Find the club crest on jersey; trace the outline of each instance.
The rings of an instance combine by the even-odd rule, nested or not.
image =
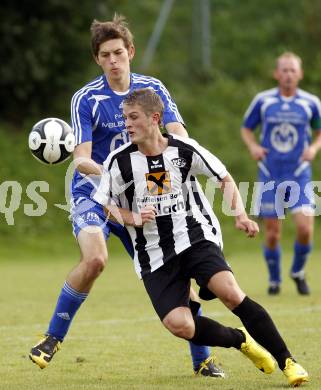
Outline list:
[[[276,126],[272,129],[271,136],[271,144],[278,152],[282,153],[286,153],[292,151],[295,147],[298,141],[298,135],[297,131],[295,127],[289,123],[283,123]]]
[[[170,175],[168,171],[164,171],[160,172],[148,173],[145,174],[147,186],[147,188],[150,194],[155,196],[165,194],[171,192],[171,186]]]
[[[184,158],[175,158],[171,160],[171,161],[173,165],[174,166],[180,168],[185,167],[187,162],[186,161]]]

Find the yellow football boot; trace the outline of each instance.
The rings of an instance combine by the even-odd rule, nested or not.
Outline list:
[[[271,354],[259,345],[249,334],[244,327],[238,328],[240,330],[244,333],[246,340],[241,345],[240,351],[253,362],[256,367],[260,370],[267,374],[271,374],[275,369],[276,365],[274,360]]]
[[[291,386],[296,387],[300,386],[303,382],[307,382],[309,380],[307,371],[300,365],[290,358],[286,358],[286,365],[283,371],[284,375],[287,377],[288,381]]]
[[[51,360],[53,356],[61,347],[61,342],[54,337],[49,335],[45,335],[31,350],[28,357],[42,369],[46,368]]]

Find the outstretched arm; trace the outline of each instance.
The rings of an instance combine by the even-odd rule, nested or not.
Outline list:
[[[73,153],[73,156],[75,167],[80,173],[87,175],[101,175],[103,170],[103,166],[97,163],[91,158],[92,150],[92,142],[88,141],[77,145]]]
[[[235,211],[235,224],[236,228],[245,232],[248,237],[254,237],[258,234],[259,230],[258,224],[254,221],[249,218],[246,212],[241,196],[237,187],[231,175],[227,174],[223,179],[221,189],[223,192],[223,197],[226,202],[230,205],[231,210]]]

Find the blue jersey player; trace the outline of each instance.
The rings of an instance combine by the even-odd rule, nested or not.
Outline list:
[[[306,281],[304,267],[312,246],[313,222],[315,205],[311,180],[311,163],[321,146],[321,109],[320,100],[315,96],[298,88],[298,84],[303,76],[301,58],[290,52],[285,52],[277,59],[274,76],[278,83],[278,87],[259,93],[253,100],[246,112],[241,133],[244,141],[248,148],[252,158],[258,162],[259,176],[259,185],[257,193],[257,212],[263,219],[265,235],[264,250],[264,255],[269,271],[269,283],[268,294],[273,295],[280,293],[281,275],[281,249],[279,244],[281,233],[281,223],[287,208],[292,214],[296,230],[296,239],[294,245],[294,255],[290,275],[296,284],[298,294],[307,295],[311,292]],[[252,131],[261,126],[260,144],[258,144]]]
[[[123,18],[116,15],[111,22],[102,22],[94,21],[91,27],[93,56],[96,62],[103,70],[103,74],[76,92],[72,98],[71,107],[72,126],[76,137],[76,147],[74,153],[74,161],[77,167],[72,183],[71,213],[74,233],[78,242],[81,255],[80,262],[68,275],[61,292],[46,335],[31,351],[29,357],[42,368],[46,367],[54,354],[58,351],[73,318],[82,303],[86,298],[95,280],[103,270],[107,259],[106,241],[111,233],[119,237],[130,255],[133,256],[133,248],[127,232],[121,225],[106,220],[102,206],[93,201],[95,183],[102,173],[102,165],[109,153],[128,141],[128,137],[122,112],[122,101],[132,90],[147,87],[156,91],[164,103],[165,109],[163,121],[167,131],[186,137],[188,136],[176,105],[164,85],[158,79],[130,72],[130,63],[135,53],[132,35]],[[190,344],[194,371],[202,375],[216,377],[223,377],[224,373],[220,368],[216,367],[207,347]],[[201,313],[200,305],[195,300],[197,295],[191,289],[191,305],[197,315]]]

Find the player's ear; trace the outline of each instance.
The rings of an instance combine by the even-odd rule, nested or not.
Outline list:
[[[128,56],[130,61],[132,60],[135,54],[135,48],[132,44],[128,49]]]
[[[160,125],[161,119],[160,113],[158,112],[154,112],[152,115],[153,122],[155,122],[155,124]]]

